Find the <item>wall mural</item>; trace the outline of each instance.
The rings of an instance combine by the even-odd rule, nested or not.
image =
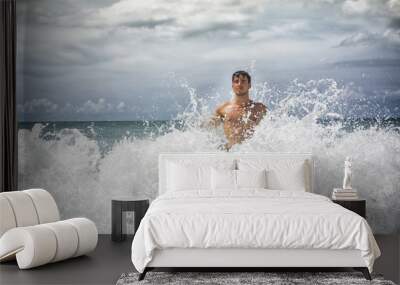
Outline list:
[[[17,4],[18,11],[17,92],[19,124],[19,188],[41,187],[51,192],[57,201],[63,218],[85,216],[95,221],[101,233],[110,233],[111,197],[121,195],[155,198],[157,194],[157,159],[160,152],[198,152],[202,151],[261,152],[312,152],[316,159],[316,192],[330,197],[333,188],[343,186],[343,162],[348,155],[352,158],[352,185],[367,202],[367,218],[375,233],[395,233],[400,229],[400,0],[390,0],[248,1],[232,0],[210,1],[130,1],[126,0],[38,1],[20,0]],[[244,131],[238,131],[244,138],[230,138],[223,126],[209,126],[217,107],[233,98],[232,73],[243,69],[251,75],[250,98],[266,107],[262,118]],[[235,125],[227,132],[235,132]]]

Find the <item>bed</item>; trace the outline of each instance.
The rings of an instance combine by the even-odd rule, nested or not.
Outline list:
[[[380,252],[368,223],[360,216],[332,202],[329,198],[314,193],[314,161],[311,153],[167,153],[159,155],[159,195],[152,203],[135,234],[132,246],[132,261],[136,269],[141,273],[138,279],[143,279],[147,271],[155,268],[212,267],[236,268],[240,270],[257,267],[351,267],[362,271],[366,279],[370,279],[374,261],[379,256]]]

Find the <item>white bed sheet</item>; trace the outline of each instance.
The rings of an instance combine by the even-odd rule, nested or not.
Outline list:
[[[178,248],[267,248],[280,249],[284,248],[293,249],[358,249],[371,273],[374,261],[379,256],[380,252],[368,223],[360,216],[334,203],[324,196],[305,192],[256,189],[245,190],[213,193],[194,191],[171,192],[164,194],[154,200],[142,221],[132,242],[132,261],[136,269],[141,273],[152,258],[155,249]]]

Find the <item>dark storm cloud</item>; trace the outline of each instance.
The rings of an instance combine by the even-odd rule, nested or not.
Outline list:
[[[193,29],[183,32],[182,36],[183,38],[187,38],[198,37],[203,35],[217,32],[222,31],[234,31],[238,29],[238,25],[234,23],[216,23],[197,29]]]
[[[380,33],[360,32],[351,35],[341,40],[335,47],[340,48],[347,47],[368,46],[382,49],[380,51],[386,50],[390,50],[400,52],[400,30],[388,29]]]
[[[202,96],[212,87],[219,92],[221,86],[229,98],[230,84],[230,73],[237,69],[246,69],[255,62],[254,79],[270,80],[274,78],[285,86],[292,78],[300,78],[305,82],[322,78],[333,78],[338,81],[365,84],[363,79],[356,81],[367,67],[371,74],[371,82],[382,75],[376,67],[391,69],[400,66],[397,52],[400,46],[399,19],[393,12],[384,19],[377,8],[385,6],[388,2],[316,0],[305,1],[254,0],[250,1],[230,0],[217,1],[153,0],[149,2],[132,0],[19,0],[18,24],[24,34],[20,32],[19,45],[21,49],[18,66],[19,86],[23,86],[23,110],[38,114],[45,108],[54,110],[53,115],[65,118],[80,119],[128,118],[157,117],[161,112],[150,114],[155,107],[165,111],[162,116],[171,118],[177,111],[175,105],[186,105],[188,97],[178,83],[168,86],[161,81],[171,82],[170,78],[162,78],[161,74],[174,73],[188,81],[188,86]],[[342,4],[360,2],[368,2],[366,7],[347,6],[343,11]],[[385,59],[377,59],[384,54]],[[338,48],[330,48],[336,44]]]
[[[345,34],[360,32],[360,24],[349,21],[340,21],[336,18],[330,17],[320,17],[316,18],[305,11],[300,11],[295,15],[291,15],[287,17],[269,17],[269,14],[263,15],[262,20],[258,21],[256,25],[246,27],[245,32],[252,33],[256,28],[266,31],[269,39],[282,39],[286,38],[304,41],[305,40],[325,40],[330,38],[333,36],[339,36]]]
[[[69,23],[70,26],[76,25],[83,20],[83,16],[88,14],[88,11],[94,11],[101,8],[107,7],[120,1],[118,0],[43,0],[17,0],[17,21],[30,25],[50,25],[62,26],[59,19],[68,18],[75,21]],[[74,17],[74,15],[80,15],[81,18]]]
[[[336,47],[346,47],[364,45],[373,45],[378,43],[382,38],[382,36],[368,32],[359,32],[343,39]]]
[[[390,27],[388,28],[399,29],[400,29],[400,18],[395,18],[391,19],[388,26]]]
[[[17,71],[17,76],[24,76],[36,78],[48,78],[61,76],[65,75],[69,73],[68,69],[50,68],[52,67],[43,66],[39,66],[27,65],[26,67],[24,66],[18,70]]]
[[[132,28],[147,28],[152,29],[158,26],[175,24],[173,23],[177,20],[173,18],[168,18],[170,19],[154,20],[148,20],[136,21],[121,23],[120,26],[124,26]]]
[[[55,50],[50,53],[45,51],[44,49],[36,48],[32,48],[25,51],[24,59],[17,62],[18,69],[17,71],[19,75],[25,75],[31,77],[43,78],[63,76],[77,71],[83,67],[94,66],[112,59],[111,55],[107,57],[103,52],[96,51],[96,48],[79,44],[75,45],[67,45],[62,48]]]
[[[400,67],[400,59],[396,58],[389,58],[385,59],[375,58],[373,59],[352,60],[351,60],[336,62],[333,65],[337,67],[359,67],[357,68],[363,67],[369,68],[390,67]]]
[[[100,63],[105,60],[104,55],[100,55],[95,53],[95,48],[82,46],[78,45],[67,45],[58,50],[54,51],[50,54],[46,54],[42,53],[38,50],[31,52],[28,51],[25,59],[28,66],[37,66],[42,67],[43,65],[51,67],[60,67],[60,65],[64,67],[75,66],[85,66]]]
[[[338,19],[333,19],[329,17],[326,18],[320,19],[313,19],[313,20],[309,22],[312,23],[313,31],[315,33],[320,33],[324,35],[327,34],[333,34],[338,35],[346,33],[355,32],[360,30],[360,24],[356,23],[348,22],[343,22],[336,20]]]

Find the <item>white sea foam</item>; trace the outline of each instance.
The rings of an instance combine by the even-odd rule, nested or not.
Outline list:
[[[343,162],[346,156],[353,157],[353,187],[357,188],[361,197],[367,198],[367,210],[368,220],[376,233],[392,233],[400,231],[400,135],[397,129],[373,127],[369,128],[355,127],[352,131],[346,130],[341,122],[325,124],[317,123],[324,118],[341,118],[343,113],[351,114],[353,109],[359,113],[362,105],[352,105],[348,102],[367,102],[349,87],[340,87],[334,80],[324,79],[303,83],[295,80],[285,91],[277,90],[266,83],[254,85],[253,98],[257,101],[266,102],[269,109],[268,116],[257,126],[254,136],[243,144],[234,146],[232,152],[312,152],[316,159],[316,192],[329,196],[333,188],[340,186],[343,176]],[[187,90],[190,98],[190,105],[176,118],[185,123],[183,128],[171,127],[168,133],[158,136],[149,136],[144,138],[126,137],[113,145],[107,153],[102,153],[97,142],[76,129],[64,129],[57,133],[54,139],[47,140],[43,139],[43,125],[37,124],[30,130],[19,130],[19,150],[20,188],[42,187],[50,191],[55,197],[60,207],[61,214],[65,218],[85,216],[95,221],[101,233],[110,233],[111,197],[121,195],[132,195],[153,198],[157,195],[157,162],[159,152],[206,152],[221,151],[219,146],[225,142],[222,129],[209,130],[200,126],[209,117],[215,107],[212,103],[223,100],[219,94],[204,99],[197,95],[195,90],[187,84],[181,84]]]

